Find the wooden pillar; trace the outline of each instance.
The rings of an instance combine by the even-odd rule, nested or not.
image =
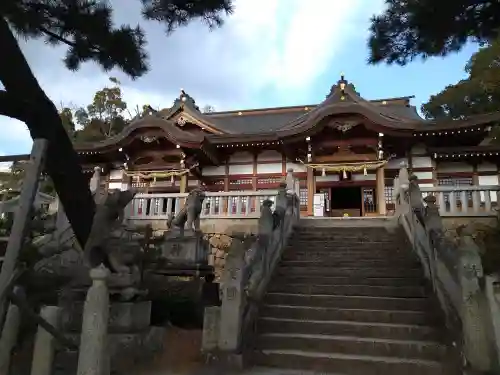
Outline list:
[[[225,165],[224,189],[225,192],[229,192],[230,188],[230,182],[229,175],[230,171],[229,164],[229,157]],[[225,197],[221,198],[222,202],[218,203],[223,206],[222,207],[224,213],[228,213],[229,205],[229,197]]]
[[[313,216],[313,212],[314,196],[316,190],[315,186],[315,182],[314,169],[310,167],[307,167],[307,190],[308,194],[307,209],[307,216]]]
[[[188,173],[184,174],[180,177],[180,193],[185,193],[187,192],[188,178]]]
[[[382,166],[376,170],[376,185],[377,203],[377,207],[378,213],[379,215],[383,215],[385,216],[387,212],[386,210],[385,189],[385,167]]]
[[[252,184],[252,190],[255,191],[257,190],[257,180],[258,172],[257,174],[258,158],[258,153],[254,153],[253,156],[253,165]]]

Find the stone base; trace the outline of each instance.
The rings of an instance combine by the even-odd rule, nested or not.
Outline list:
[[[111,334],[108,336],[109,344],[110,362],[111,374],[125,374],[134,365],[152,360],[155,355],[163,349],[165,330],[163,327],[150,327],[142,332],[133,333]],[[78,359],[78,353],[59,350],[55,356],[53,375],[59,375],[76,374]],[[79,334],[67,335],[79,343]]]
[[[161,258],[167,262],[173,264],[207,264],[208,260],[208,247],[203,238],[201,233],[186,230],[184,235],[174,231],[170,232],[165,232],[164,237],[164,241],[161,247]]]
[[[125,333],[141,332],[145,330],[150,326],[151,308],[151,301],[143,301],[139,302],[120,302],[111,303],[110,308],[108,333]],[[82,325],[83,302],[79,302],[63,307],[61,311],[60,325],[62,332],[80,332]]]

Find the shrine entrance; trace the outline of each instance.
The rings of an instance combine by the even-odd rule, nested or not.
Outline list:
[[[331,208],[330,215],[334,217],[338,217],[349,216],[353,217],[362,216],[363,212],[362,211],[363,200],[362,193],[362,188],[358,186],[344,186],[342,187],[337,187],[331,188],[330,201]]]

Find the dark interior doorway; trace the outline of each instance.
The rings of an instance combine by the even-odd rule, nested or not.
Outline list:
[[[331,195],[331,208],[333,216],[342,216],[345,214],[349,214],[349,216],[361,216],[362,200],[362,191],[361,187],[340,187],[338,188],[332,188]]]

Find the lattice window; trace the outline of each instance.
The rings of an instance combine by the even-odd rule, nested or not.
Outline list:
[[[301,206],[307,206],[308,202],[308,192],[307,188],[301,188],[299,191],[299,201]]]
[[[385,200],[386,204],[390,204],[394,203],[394,187],[392,186],[385,186],[384,191]]]
[[[251,184],[252,184],[252,179],[237,179],[235,180],[230,180],[230,184],[233,185]]]
[[[267,178],[261,178],[257,181],[259,181],[259,183],[266,184],[280,183],[282,180],[282,178],[278,177],[271,177]]]

